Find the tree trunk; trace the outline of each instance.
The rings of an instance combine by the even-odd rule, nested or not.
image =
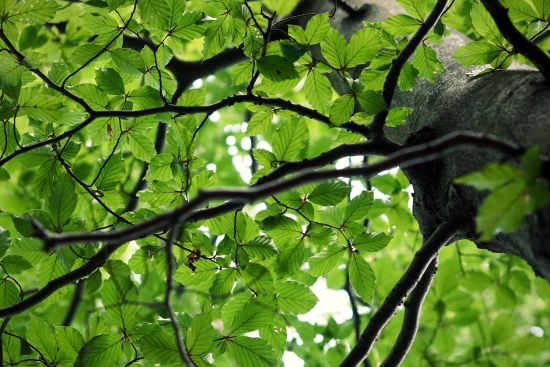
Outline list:
[[[478,77],[469,76],[472,70],[465,67],[451,57],[457,49],[468,41],[464,36],[453,34],[434,47],[444,66],[443,73],[436,78],[434,84],[418,78],[413,92],[397,92],[391,107],[404,106],[415,108],[406,123],[396,128],[384,128],[388,138],[402,144],[411,145],[430,141],[453,132],[466,131],[488,133],[526,148],[538,146],[544,156],[550,155],[550,89],[538,71],[515,64],[508,70],[497,71]],[[419,223],[421,234],[430,233],[448,217],[457,216],[468,219],[470,223],[469,230],[460,233],[460,238],[473,240],[479,248],[494,252],[517,255],[527,261],[536,274],[550,281],[550,247],[547,241],[550,237],[550,208],[544,209],[526,217],[520,229],[512,234],[499,234],[490,242],[477,241],[474,218],[480,205],[487,194],[466,186],[453,184],[454,179],[468,173],[481,169],[490,162],[498,162],[501,157],[475,149],[451,152],[437,161],[403,169],[414,188],[413,213]],[[333,26],[338,29],[348,38],[358,29],[362,27],[361,20],[380,21],[403,10],[396,3],[383,0],[369,0],[367,13],[364,19],[347,18],[345,13],[337,13]],[[332,4],[325,0],[317,0],[316,11],[331,11]],[[366,1],[350,0],[346,3],[358,9]]]

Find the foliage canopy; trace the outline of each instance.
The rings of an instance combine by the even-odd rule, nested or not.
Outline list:
[[[394,286],[410,263],[409,286],[394,304],[396,314],[379,338],[366,363],[379,365],[394,346],[409,365],[539,366],[550,362],[550,325],[548,321],[550,286],[517,257],[480,253],[470,241],[460,241],[442,251],[431,292],[427,294],[440,250],[454,235],[434,236],[428,258],[412,257],[424,242],[410,208],[411,184],[397,165],[424,162],[452,147],[480,142],[512,157],[455,181],[490,193],[475,219],[481,240],[490,240],[496,233],[516,231],[526,215],[547,205],[550,195],[537,148],[526,151],[481,135],[466,134],[410,150],[386,139],[383,130],[404,124],[413,107],[390,108],[395,88],[410,92],[419,77],[431,82],[444,70],[433,45],[443,42],[453,26],[473,40],[457,49],[454,57],[466,66],[482,66],[480,75],[509,67],[514,60],[535,67],[546,77],[549,44],[543,36],[550,23],[550,0],[503,0],[508,16],[490,11],[499,1],[396,0],[405,11],[375,24],[367,22],[351,36],[331,27],[331,18],[343,16],[337,1],[333,13],[310,14],[305,18],[293,12],[300,1],[184,0],[92,0],[88,1],[0,0],[0,275],[0,330],[3,366],[208,366],[277,367],[292,352],[310,366],[335,366],[345,360],[364,326],[375,324],[374,314],[399,286]],[[426,296],[417,336],[410,352],[395,341],[410,312],[417,315]],[[351,308],[310,317],[321,296],[328,294]],[[522,37],[539,43],[538,51],[525,47],[496,24],[508,19]],[[404,296],[410,292],[409,306],[399,307]],[[334,87],[339,82],[348,91],[339,95]]]

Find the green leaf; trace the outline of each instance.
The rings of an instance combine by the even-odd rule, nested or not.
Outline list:
[[[346,68],[351,68],[363,64],[372,59],[378,52],[381,45],[381,40],[380,31],[372,28],[358,30],[351,38],[349,44],[347,45]]]
[[[190,354],[197,355],[208,351],[212,343],[214,335],[214,329],[212,325],[212,317],[207,313],[202,313],[193,317],[193,319],[187,333],[186,346]]]
[[[0,57],[0,76],[3,86],[16,86],[20,83],[23,73],[25,69],[24,65],[18,62],[14,58],[10,58]]]
[[[400,107],[390,110],[386,119],[386,126],[393,127],[399,126],[400,125],[406,121],[408,115],[413,112],[412,108],[403,107]]]
[[[399,76],[398,81],[398,86],[401,90],[405,91],[414,89],[415,82],[417,77],[419,73],[417,69],[410,63],[406,62],[403,67]]]
[[[226,342],[228,347],[229,354],[235,359],[239,366],[244,367],[273,367],[277,366],[277,361],[274,349],[264,340],[259,338],[252,338],[244,336],[240,336],[235,338],[230,339]]]
[[[547,19],[550,14],[550,1],[548,0],[533,0],[533,4],[536,10],[538,15],[543,19]]]
[[[245,250],[252,260],[258,260],[262,261],[277,255],[277,251],[271,243],[271,238],[263,236],[258,236],[253,239],[245,244],[244,247]]]
[[[273,135],[273,153],[278,161],[288,161],[296,156],[302,149],[309,134],[307,123],[304,118],[299,116],[285,121],[276,131]]]
[[[52,331],[54,329],[44,321],[31,315],[30,321],[27,325],[27,341],[41,353],[43,354],[48,361],[55,361],[57,353],[57,345],[55,335]]]
[[[5,168],[0,167],[0,181],[8,181],[11,177],[7,170]]]
[[[236,65],[233,69],[232,74],[232,80],[234,85],[239,85],[248,81],[252,78],[254,69],[254,63],[251,61],[246,61]]]
[[[194,285],[201,283],[213,277],[218,269],[218,266],[213,262],[203,259],[201,259],[193,265],[197,268],[193,270],[188,267],[184,265],[179,266],[175,274],[174,279],[187,286]]]
[[[100,89],[96,85],[89,83],[85,83],[74,86],[72,90],[75,94],[83,98],[92,108],[97,109],[105,109],[109,101],[107,95]]]
[[[32,268],[32,266],[24,257],[16,255],[9,255],[1,259],[0,263],[5,271],[12,276],[21,273],[26,270]]]
[[[110,51],[111,56],[113,61],[118,69],[123,73],[132,74],[141,74],[145,72],[146,67],[144,62],[140,54],[133,50],[126,48],[121,48],[119,49],[115,49]]]
[[[15,284],[11,279],[3,278],[5,279],[0,279],[0,307],[4,308],[5,307],[18,303],[20,300],[19,296],[20,292],[18,288]]]
[[[128,101],[132,102],[138,107],[142,109],[157,107],[163,105],[163,101],[158,90],[149,86],[143,86],[129,92],[127,96]]]
[[[351,94],[347,94],[340,97],[335,100],[330,108],[329,115],[329,121],[336,126],[339,126],[349,121],[353,113],[355,101]]]
[[[476,217],[477,230],[481,232],[480,241],[487,241],[491,239],[495,233],[503,232],[508,233],[515,231],[520,227],[524,215],[532,211],[532,204],[529,197],[525,195],[526,191],[525,183],[519,179],[507,184],[496,188],[486,199],[481,206]]]
[[[219,18],[210,23],[205,31],[205,35],[203,53],[204,59],[208,59],[214,56],[220,52],[226,42],[226,34],[228,34],[229,28],[229,20],[228,14],[224,16]]]
[[[125,135],[128,137],[129,145],[131,151],[134,156],[138,159],[146,162],[150,162],[156,156],[156,152],[153,141],[147,136],[140,132],[134,132],[130,131]]]
[[[267,78],[273,81],[283,81],[289,79],[294,79],[300,77],[294,66],[292,62],[283,57],[275,55],[261,57],[256,63],[257,68],[260,73]]]
[[[493,345],[497,345],[502,344],[509,339],[515,336],[516,330],[516,319],[513,314],[507,313],[501,313],[493,322],[491,327],[491,331],[490,335]]]
[[[55,326],[55,336],[57,344],[59,348],[66,356],[72,360],[76,360],[78,354],[81,349],[85,344],[84,338],[82,336],[79,331],[72,327],[68,326]]]
[[[277,293],[278,307],[279,310],[284,313],[289,313],[295,315],[304,314],[310,311],[317,303],[318,299],[312,291],[305,285],[301,283],[293,281],[281,281],[276,284],[275,291]]]
[[[261,293],[273,290],[273,278],[271,272],[265,267],[259,264],[250,263],[241,271],[241,275],[245,284],[250,288],[259,293]]]
[[[472,25],[476,30],[478,32],[490,42],[499,45],[503,45],[505,41],[491,15],[490,14],[481,3],[473,4],[471,12]]]
[[[479,190],[489,189],[493,190],[511,181],[523,176],[523,171],[508,164],[489,163],[481,172],[475,172],[455,179],[455,183],[462,184],[466,184],[474,187]]]
[[[275,314],[276,308],[271,297],[270,296],[256,298],[254,302],[248,302],[236,315],[230,327],[225,329],[230,330],[229,335],[234,336],[241,335],[245,333],[257,330],[270,322]]]
[[[308,273],[314,276],[318,276],[325,275],[331,271],[340,261],[343,257],[346,252],[346,248],[341,246],[333,245],[329,245],[324,251],[319,253],[312,257],[308,261],[309,265],[309,269]]]
[[[460,62],[465,66],[480,65],[490,64],[494,60],[504,51],[502,49],[495,45],[481,41],[479,42],[471,42],[463,46],[459,47],[453,56],[456,59]]]
[[[34,266],[40,263],[49,256],[43,250],[43,244],[41,240],[34,238],[15,238],[10,248],[10,249],[13,254],[20,255],[22,256]],[[15,224],[15,218],[13,218],[14,222]]]
[[[394,37],[400,37],[408,34],[412,34],[416,32],[422,23],[421,21],[412,17],[403,14],[399,14],[388,18],[382,22],[382,27],[384,31],[388,33]]]
[[[270,126],[275,114],[275,109],[270,109],[272,110],[262,111],[254,115],[249,121],[246,132],[246,136],[253,136],[257,135],[262,134],[267,131]]]
[[[502,5],[509,9],[508,13],[512,21],[515,22],[525,21],[529,22],[534,21],[541,17],[544,18],[544,14],[538,14],[531,4],[525,1],[509,0],[503,0]],[[543,3],[543,1],[534,1],[537,3]]]
[[[166,181],[172,178],[173,176],[171,165],[173,161],[173,155],[166,153],[162,153],[156,155],[151,159],[147,173],[145,179],[149,181],[154,180]]]
[[[364,69],[361,73],[360,77],[364,84],[364,88],[368,90],[372,90],[377,91],[382,90],[388,71],[381,71],[369,69]]]
[[[374,232],[370,233],[361,233],[353,238],[352,244],[356,249],[360,251],[371,252],[376,252],[386,247],[392,238],[384,233],[380,232]]]
[[[361,194],[352,199],[346,208],[346,213],[344,217],[344,222],[348,222],[361,220],[369,211],[373,203],[373,199],[374,195],[372,191],[363,191]]]
[[[405,10],[410,15],[415,18],[423,21],[428,11],[427,8],[427,4],[426,0],[396,0]]]
[[[322,13],[314,16],[309,20],[306,26],[304,40],[307,45],[313,45],[319,43],[324,40],[325,36],[330,28],[330,24],[328,16],[328,13]]]
[[[38,286],[41,288],[47,285],[51,281],[58,278],[63,275],[67,273],[67,270],[59,259],[55,252],[39,265],[38,272]],[[67,287],[63,287],[58,290],[49,296],[44,303],[45,307],[46,307],[58,301],[67,291]]]
[[[95,185],[98,190],[105,191],[114,190],[120,182],[120,180],[124,177],[126,169],[125,163],[122,159],[122,153],[117,153],[112,156],[106,164],[104,160],[100,160],[98,164],[100,171]]]
[[[419,71],[419,76],[423,77],[431,82],[433,82],[436,76],[442,72],[442,64],[437,58],[436,52],[429,46],[422,44],[417,49],[413,57],[412,63],[414,67]]]
[[[77,205],[78,199],[75,190],[75,185],[72,178],[68,174],[64,174],[59,177],[55,186],[47,200],[49,215],[55,228],[60,230],[67,221],[69,220]]]
[[[375,276],[373,270],[365,260],[359,255],[352,252],[349,264],[349,274],[350,282],[357,293],[364,301],[370,304],[375,288]]]
[[[285,322],[280,314],[276,314],[270,324],[265,326],[259,330],[260,337],[268,342],[274,348],[276,353],[279,358],[281,358],[286,348],[287,329]]]
[[[0,227],[0,259],[3,257],[10,246],[10,241],[11,243],[10,236],[10,231],[4,229]]]
[[[330,65],[336,68],[342,68],[346,65],[347,57],[347,44],[345,38],[336,29],[330,28],[325,37],[321,43],[322,54],[326,59]]]
[[[197,39],[203,36],[208,26],[207,22],[202,22],[203,13],[199,11],[193,11],[189,12],[185,12],[182,17],[181,13],[176,15],[176,19],[179,19],[177,25],[174,30],[173,33],[174,36],[187,40],[192,40]]]
[[[79,352],[76,365],[84,367],[109,366],[116,366],[123,353],[121,346],[124,340],[121,335],[107,334],[103,334],[95,336],[85,344],[83,348]]]
[[[128,263],[128,264],[132,271],[138,274],[146,274],[152,271],[155,265],[154,258],[156,254],[155,250],[159,252],[160,248],[151,246],[144,246],[139,249],[133,254]]]
[[[220,304],[224,303],[231,293],[238,276],[236,269],[232,268],[226,268],[217,273],[215,277],[214,281],[210,289],[210,296],[214,304]]]
[[[28,24],[44,24],[50,21],[55,16],[58,6],[58,5],[55,1],[43,0],[37,0],[28,2],[20,1],[15,5],[13,15],[13,20]]]
[[[183,106],[199,106],[203,104],[205,100],[206,94],[206,89],[202,88],[197,89],[190,89],[184,92],[178,99],[177,104]]]
[[[368,112],[374,115],[379,113],[387,109],[388,107],[382,96],[374,91],[370,90],[367,90],[357,94],[357,99],[360,105]]]
[[[307,195],[307,199],[312,202],[316,204],[326,206],[335,205],[341,202],[346,196],[349,192],[350,188],[346,183],[340,180],[330,181],[322,183],[316,186],[311,193]]]
[[[134,318],[139,305],[138,296],[138,289],[130,278],[112,277],[103,283],[102,300],[106,312],[117,326],[124,330],[128,330],[130,326],[135,322]]]
[[[315,109],[324,114],[328,109],[330,105],[332,94],[332,90],[331,85],[328,79],[319,68],[314,67],[307,75],[304,87],[304,95],[306,99],[311,105]]]
[[[122,278],[126,278],[130,276],[131,270],[128,265],[124,262],[120,260],[114,259],[108,259],[102,267],[108,274],[115,278],[119,277]]]
[[[119,73],[117,73],[113,68],[107,68],[106,70],[100,69],[95,70],[96,79],[97,86],[107,94],[114,95],[125,95],[125,88],[124,83]]]
[[[171,19],[172,14],[171,10],[168,4],[165,0],[143,0],[137,3],[141,13],[142,21],[152,27],[157,29],[168,30],[169,22],[170,17]]]
[[[137,343],[145,358],[159,364],[166,365],[177,363],[181,364],[181,358],[175,337],[161,330],[156,330],[148,333],[139,339]]]
[[[63,104],[59,99],[53,96],[42,94],[39,88],[22,88],[18,104],[19,106],[18,111],[20,115],[26,115],[31,118],[45,122],[53,122],[60,119],[63,114],[62,108]]]

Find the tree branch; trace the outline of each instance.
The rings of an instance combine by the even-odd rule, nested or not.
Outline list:
[[[76,282],[76,286],[70,306],[66,316],[61,326],[70,326],[73,320],[76,315],[78,308],[81,302],[84,291],[85,285],[85,279],[81,279]]]
[[[329,126],[332,126],[327,116],[302,105],[298,105],[280,98],[265,98],[260,96],[244,94],[237,94],[221,100],[211,105],[199,106],[179,106],[171,104],[147,109],[130,111],[123,110],[115,111],[104,110],[96,111],[94,110],[88,111],[89,117],[73,128],[53,138],[23,147],[4,158],[0,160],[0,166],[22,154],[41,147],[59,142],[76,134],[98,118],[118,117],[125,118],[133,118],[169,112],[176,113],[181,115],[205,113],[210,114],[220,109],[231,106],[237,103],[251,102],[252,103],[282,108],[323,123]],[[353,122],[347,122],[339,127],[365,136],[368,127]]]
[[[0,346],[1,350],[0,355],[0,366],[4,366],[3,355],[4,355],[3,348],[3,335],[11,319],[11,316],[5,318],[0,326]]]
[[[395,152],[403,147],[384,138],[374,138],[366,142],[351,144],[343,144],[312,158],[299,161],[285,162],[273,171],[260,178],[253,186],[276,180],[286,175],[310,168],[322,167],[344,157],[352,156],[371,155],[386,156]]]
[[[450,218],[439,226],[415,255],[409,266],[401,278],[390,292],[378,310],[370,320],[367,326],[363,332],[359,341],[340,365],[340,367],[357,367],[368,355],[378,337],[385,326],[397,311],[403,299],[417,284],[436,255],[464,226],[465,222],[459,218]]]
[[[445,10],[448,0],[438,0],[430,14],[426,18],[417,31],[393,61],[390,67],[383,86],[382,95],[389,108],[374,116],[369,126],[369,137],[382,135],[385,122],[395,91],[400,73],[406,62],[414,53],[417,48],[423,41],[430,31],[436,24]]]
[[[508,10],[497,0],[481,0],[481,2],[489,13],[490,13],[502,35],[513,45],[514,50],[522,54],[534,64],[541,73],[547,82],[550,83],[550,57],[542,50],[523,35],[514,25],[508,15]]]
[[[22,301],[4,308],[0,308],[0,318],[12,316],[19,314],[28,309],[39,304],[56,291],[63,287],[72,283],[79,279],[84,278],[103,265],[108,258],[121,246],[119,245],[105,245],[98,253],[91,258],[82,266],[70,272],[50,281],[48,284],[38,291]]]
[[[171,296],[173,288],[173,281],[176,265],[172,249],[173,242],[175,237],[179,222],[175,222],[169,233],[165,248],[166,254],[167,268],[166,289],[165,300],[164,304],[169,316],[172,326],[173,326],[179,352],[181,358],[187,367],[194,367],[195,365],[186,349],[181,329],[177,321],[171,302]]]
[[[400,365],[405,358],[413,343],[417,334],[421,311],[423,303],[432,283],[437,270],[438,256],[436,255],[429,265],[418,283],[411,292],[407,300],[404,304],[405,308],[405,313],[402,327],[397,339],[390,352],[383,362],[379,367],[396,367]]]
[[[202,191],[193,199],[187,203],[171,211],[160,214],[153,218],[128,228],[105,232],[56,234],[50,233],[37,221],[33,221],[36,236],[44,241],[46,250],[51,251],[60,246],[75,243],[98,242],[106,241],[110,244],[119,244],[144,237],[157,231],[169,229],[178,221],[182,223],[197,219],[194,210],[213,200],[231,200],[231,205],[251,203],[260,199],[283,192],[308,183],[342,177],[360,176],[370,177],[383,171],[399,166],[403,167],[426,162],[434,159],[443,153],[461,147],[476,147],[499,152],[512,157],[520,155],[524,150],[514,145],[481,134],[471,133],[458,133],[443,137],[428,143],[402,149],[391,155],[384,161],[367,166],[337,170],[323,170],[306,172],[281,182],[272,182],[243,189],[231,189],[212,191]],[[219,209],[212,212],[220,215]]]

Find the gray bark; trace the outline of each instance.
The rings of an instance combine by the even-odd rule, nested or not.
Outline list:
[[[443,73],[436,78],[434,84],[418,78],[413,92],[397,92],[391,107],[406,106],[414,108],[406,123],[397,128],[386,128],[385,132],[390,139],[399,143],[409,145],[427,142],[450,133],[460,131],[482,132],[493,135],[526,148],[538,146],[544,156],[550,155],[550,88],[537,70],[515,65],[507,70],[493,72],[484,76],[474,77],[469,75],[473,70],[464,67],[452,57],[457,48],[468,41],[464,36],[453,34],[434,47],[444,65]],[[489,162],[498,162],[502,157],[472,149],[451,153],[432,163],[411,167],[404,170],[414,189],[413,213],[419,223],[421,234],[430,233],[441,223],[451,216],[458,216],[469,220],[469,229],[460,233],[460,238],[472,240],[480,248],[494,252],[516,255],[524,259],[533,269],[536,274],[550,281],[550,208],[544,209],[526,217],[520,229],[512,234],[499,234],[491,242],[479,242],[474,220],[477,210],[487,194],[466,186],[453,184],[454,179],[468,173],[480,170]],[[380,21],[403,10],[394,1],[382,0],[368,0],[369,9],[364,20]],[[348,37],[362,27],[362,22],[339,13],[332,25]],[[317,0],[317,9],[324,6],[323,11],[330,11],[332,5],[325,0]],[[351,0],[347,3],[357,8],[364,4],[365,0]]]

